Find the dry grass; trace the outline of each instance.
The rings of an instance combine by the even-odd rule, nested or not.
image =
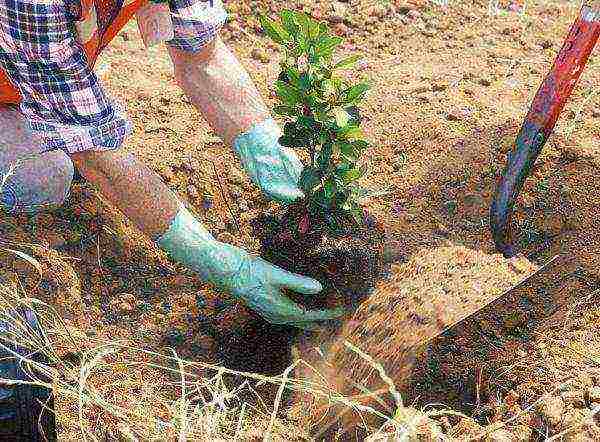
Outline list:
[[[120,438],[127,440],[167,440],[190,441],[241,440],[309,440],[309,435],[285,418],[283,395],[286,390],[301,391],[327,400],[334,406],[341,405],[367,416],[375,414],[384,425],[378,429],[373,429],[372,441],[380,441],[394,434],[395,440],[409,440],[423,414],[403,411],[402,399],[380,365],[359,349],[347,342],[348,348],[373,365],[387,384],[397,403],[396,416],[389,416],[337,393],[324,383],[311,382],[290,376],[296,365],[306,363],[298,360],[279,376],[269,377],[258,374],[230,370],[220,366],[181,359],[176,353],[165,355],[117,341],[108,342],[93,339],[68,326],[51,306],[28,296],[19,284],[4,282],[0,285],[0,320],[11,331],[0,337],[0,347],[17,358],[33,378],[28,382],[0,379],[4,383],[24,383],[53,389],[61,440],[98,440]],[[42,266],[37,259],[22,251],[28,245],[4,244],[2,249],[14,253],[41,272]],[[37,333],[29,327],[22,314],[23,309],[30,309],[36,312],[42,326],[42,333]],[[275,400],[270,403],[257,392],[269,384],[277,391]],[[32,350],[30,354],[22,357],[11,349],[13,344]],[[128,373],[144,372],[143,383],[133,382]],[[35,355],[42,355],[47,363],[35,362]],[[52,379],[50,384],[42,379]]]

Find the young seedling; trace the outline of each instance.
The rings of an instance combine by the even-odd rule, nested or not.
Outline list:
[[[269,37],[282,47],[281,71],[275,84],[277,104],[273,111],[285,119],[280,144],[302,151],[306,160],[298,183],[306,197],[274,216],[263,214],[255,222],[255,233],[261,242],[261,255],[270,262],[292,272],[312,277],[321,282],[324,288],[320,296],[304,297],[292,293],[288,295],[308,308],[328,308],[344,305],[351,308],[372,291],[382,268],[383,245],[385,234],[382,228],[359,204],[359,200],[364,194],[358,183],[367,170],[361,161],[369,145],[363,134],[358,106],[370,87],[365,82],[351,82],[343,72],[354,67],[361,55],[353,55],[340,60],[334,53],[344,40],[330,33],[326,25],[316,21],[304,13],[284,10],[277,21],[261,16],[262,26]]]
[[[307,151],[309,159],[298,183],[306,196],[305,204],[312,219],[322,219],[335,232],[351,224],[362,224],[364,220],[363,211],[358,202],[360,195],[358,181],[366,173],[366,166],[360,166],[361,156],[369,146],[360,127],[361,121],[358,105],[364,97],[370,86],[366,83],[353,84],[340,74],[345,70],[352,69],[362,56],[356,54],[338,61],[334,60],[334,52],[343,42],[342,38],[331,34],[327,26],[300,12],[284,10],[277,22],[262,15],[261,22],[267,35],[283,48],[283,58],[280,64],[281,72],[275,85],[278,104],[273,111],[285,119],[284,134],[279,140],[282,145]]]

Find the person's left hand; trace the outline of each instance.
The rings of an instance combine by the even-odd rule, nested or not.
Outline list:
[[[265,195],[282,203],[291,203],[305,196],[298,186],[298,182],[303,169],[303,165],[296,154],[290,148],[282,146],[278,143],[279,135],[279,130],[274,120],[270,119],[259,125],[255,125],[250,131],[237,137],[234,143],[234,148],[239,156],[244,168],[254,183],[258,185]]]

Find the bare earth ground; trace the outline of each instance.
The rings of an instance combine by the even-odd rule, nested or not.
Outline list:
[[[522,246],[529,254],[515,265],[495,254],[488,230],[487,212],[496,179],[531,99],[552,61],[579,6],[565,2],[528,2],[526,9],[502,3],[491,15],[486,2],[457,2],[445,7],[423,2],[375,3],[360,0],[346,3],[346,24],[336,25],[337,31],[348,36],[348,51],[363,51],[366,63],[356,75],[369,77],[374,85],[363,111],[372,148],[367,157],[371,169],[364,186],[382,193],[364,202],[388,231],[396,261],[388,278],[358,315],[364,322],[345,326],[348,337],[383,364],[394,380],[401,380],[403,368],[394,365],[400,347],[415,340],[431,326],[410,324],[411,311],[426,317],[432,312],[414,300],[421,297],[461,308],[504,292],[556,254],[562,255],[561,265],[546,277],[544,291],[565,293],[574,302],[504,350],[503,370],[489,373],[487,397],[463,407],[478,420],[441,419],[440,424],[448,437],[496,440],[538,440],[555,435],[566,440],[600,440],[600,416],[591,411],[600,404],[600,309],[597,304],[600,256],[599,202],[600,114],[598,56],[594,54],[519,202],[517,218]],[[163,353],[174,347],[182,358],[216,363],[225,356],[215,343],[223,329],[238,337],[244,336],[244,308],[199,283],[192,273],[173,265],[85,184],[74,186],[69,203],[62,209],[35,217],[0,218],[2,235],[9,240],[45,245],[57,252],[37,252],[46,269],[39,285],[29,265],[8,255],[2,261],[3,274],[19,280],[33,295],[56,307],[74,335],[81,332],[83,350],[97,341],[121,340],[128,345]],[[249,221],[269,206],[244,175],[230,149],[217,139],[172,82],[171,66],[164,48],[144,50],[134,23],[118,36],[99,62],[98,71],[112,93],[127,104],[136,129],[125,148],[143,159],[186,199],[219,239],[254,250],[257,246],[250,233]],[[227,2],[233,15],[224,35],[267,97],[277,71],[277,53],[257,31],[256,11],[263,8],[302,7],[325,18],[330,14],[330,2]],[[121,406],[169,421],[174,413],[167,399],[181,394],[175,381],[167,376],[163,379],[150,369],[115,362],[90,381]],[[115,434],[128,434],[120,417],[89,409],[80,422],[73,399],[57,399],[62,441],[81,439],[81,425],[93,438],[116,440]],[[329,376],[335,381],[362,378],[361,368],[340,357],[346,371]],[[490,423],[508,421],[507,430],[493,430]],[[302,434],[283,432],[279,437],[287,441]],[[406,403],[422,406],[417,397],[404,397]],[[166,430],[156,441],[175,438]],[[481,426],[487,426],[491,435],[481,436]],[[164,404],[152,398],[165,397]]]

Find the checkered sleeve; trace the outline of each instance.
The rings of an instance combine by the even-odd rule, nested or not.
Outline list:
[[[69,153],[90,150],[106,150],[118,148],[132,131],[131,123],[120,106],[109,97],[89,65],[82,48],[76,40],[73,26],[74,20],[67,8],[65,0],[0,0],[0,63],[13,84],[17,86],[22,96],[21,109],[26,116],[32,129],[39,134],[48,150],[61,149]]]
[[[188,52],[198,52],[216,37],[219,31],[227,19],[227,14],[223,5],[222,0],[170,0],[169,4],[172,15],[172,19],[174,31],[174,38],[166,43],[170,46]]]

